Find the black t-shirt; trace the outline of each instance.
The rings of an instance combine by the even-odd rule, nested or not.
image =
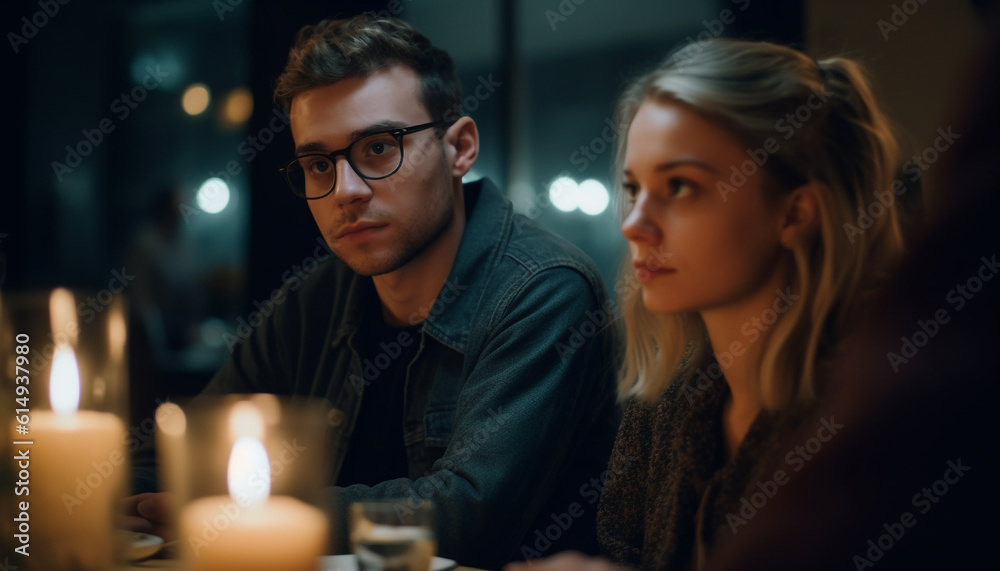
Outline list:
[[[337,486],[360,484],[371,486],[384,481],[408,476],[408,464],[403,435],[404,388],[407,369],[419,347],[421,324],[397,329],[386,325],[378,308],[374,313],[375,317],[366,321],[359,329],[355,345],[361,357],[363,376],[365,380],[359,412],[338,479]]]

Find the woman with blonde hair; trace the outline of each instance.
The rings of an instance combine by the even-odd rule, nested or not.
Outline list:
[[[783,441],[807,424],[819,421],[814,412],[824,391],[824,374],[864,301],[901,256],[902,244],[896,202],[905,189],[894,177],[899,151],[886,119],[877,106],[861,66],[842,57],[816,61],[793,49],[769,43],[714,39],[697,52],[678,52],[627,88],[617,108],[620,131],[617,170],[625,236],[631,253],[619,289],[628,339],[618,389],[626,410],[611,462],[616,468],[601,497],[597,530],[604,554],[617,564],[644,569],[699,569],[718,543],[735,534],[838,430],[836,419],[823,422],[808,445],[790,448]],[[612,563],[563,555],[546,561],[550,567],[605,567]]]

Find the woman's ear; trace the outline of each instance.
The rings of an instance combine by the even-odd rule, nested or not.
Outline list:
[[[472,167],[478,156],[479,142],[478,129],[473,118],[466,116],[460,118],[445,131],[444,138],[446,154],[452,176],[461,179]]]
[[[789,248],[814,234],[820,223],[820,189],[817,183],[808,183],[794,189],[783,201],[784,206],[779,229],[779,240],[783,247]]]

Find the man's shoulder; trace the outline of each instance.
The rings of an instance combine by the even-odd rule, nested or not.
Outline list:
[[[509,292],[529,287],[534,283],[553,280],[563,283],[578,294],[588,290],[599,299],[606,295],[600,273],[595,263],[574,244],[522,214],[514,212],[513,206],[492,181],[484,179],[466,185],[467,189],[479,195],[475,200],[475,208],[466,230],[476,234],[470,243],[489,244],[492,251],[489,257],[494,260],[489,269],[479,265],[475,271],[482,273],[490,291],[505,290]]]
[[[521,214],[514,214],[512,221],[510,235],[503,253],[505,258],[523,267],[531,273],[536,273],[557,268],[565,268],[575,270],[595,286],[600,282],[599,271],[596,265],[587,254],[563,237],[543,227],[533,220]]]

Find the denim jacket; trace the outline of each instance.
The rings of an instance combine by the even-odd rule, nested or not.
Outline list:
[[[427,498],[434,504],[439,554],[472,566],[494,568],[512,560],[547,556],[566,547],[596,553],[596,496],[590,497],[603,481],[620,414],[614,400],[614,376],[618,346],[613,307],[592,262],[575,247],[513,211],[512,206],[488,180],[465,184],[467,223],[452,269],[420,330],[419,347],[405,377],[403,426],[410,476],[369,486],[330,487],[327,491],[337,548],[346,549],[346,506],[351,502],[380,498],[399,498],[414,503]],[[357,275],[332,256],[298,283],[286,283],[283,301],[247,338],[202,394],[263,392],[320,397],[333,405],[327,417],[334,428],[331,484],[340,471],[366,384],[378,371],[378,363],[362,362],[356,339],[359,322],[376,294],[372,278]]]

